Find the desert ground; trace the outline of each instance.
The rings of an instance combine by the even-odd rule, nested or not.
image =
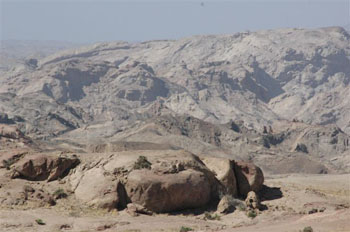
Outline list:
[[[350,231],[350,203],[349,194],[350,188],[350,174],[338,175],[315,175],[293,174],[291,175],[277,175],[267,177],[265,184],[271,188],[269,192],[270,198],[261,202],[267,206],[266,210],[262,211],[253,219],[248,217],[244,211],[236,210],[232,213],[225,215],[220,215],[220,220],[205,220],[204,211],[192,212],[178,212],[173,214],[141,215],[134,217],[123,211],[91,210],[75,202],[71,197],[57,201],[57,205],[50,207],[39,208],[24,207],[2,208],[0,212],[1,217],[0,223],[2,231],[180,231],[181,227],[191,228],[195,231],[269,231],[274,232],[285,231],[296,232],[301,231],[306,227],[311,226],[314,231],[328,231],[341,232]],[[42,219],[46,225],[38,225],[34,220]],[[324,210],[323,212],[308,213],[313,209]],[[209,209],[209,213],[215,213],[215,209]]]

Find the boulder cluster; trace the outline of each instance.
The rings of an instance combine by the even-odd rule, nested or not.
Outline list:
[[[155,155],[143,156],[125,156],[119,154],[100,161],[97,165],[87,164],[81,165],[74,170],[69,178],[76,197],[88,205],[99,208],[116,209],[131,208],[144,209],[138,211],[161,213],[212,206],[225,196],[244,199],[252,191],[257,193],[263,185],[264,177],[260,168],[249,162],[238,162],[225,158],[199,157],[188,152],[181,151],[169,151]],[[139,160],[144,160],[145,166],[140,165]]]
[[[120,210],[125,209],[133,215],[171,212],[181,210],[218,206],[218,210],[227,213],[232,211],[231,198],[247,199],[247,207],[258,210],[259,204],[257,194],[263,185],[264,177],[261,169],[252,163],[221,158],[207,157],[200,157],[183,150],[166,150],[153,154],[147,153],[143,155],[133,154],[128,152],[113,154],[108,157],[101,157],[98,161],[94,159],[82,162],[76,155],[65,156],[61,155],[24,154],[11,166],[12,178],[19,178],[34,181],[52,181],[64,178],[71,187],[72,192],[78,200],[91,207],[111,210],[115,209]],[[26,191],[32,194],[36,191]]]

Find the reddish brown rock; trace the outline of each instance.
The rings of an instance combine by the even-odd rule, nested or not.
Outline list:
[[[261,169],[252,163],[249,162],[239,161],[235,163],[235,174],[237,182],[238,192],[241,196],[246,197],[248,193],[248,192],[252,191],[257,192],[261,189],[262,185],[263,185],[264,179],[263,173]]]
[[[69,170],[79,164],[79,159],[76,157],[70,157],[52,156],[41,154],[37,154],[33,155],[28,155],[26,156],[16,163],[12,177],[15,178],[21,178],[31,180],[46,180],[51,181],[63,176]]]
[[[207,176],[202,172],[190,169],[171,174],[156,174],[151,170],[143,169],[141,170],[135,170],[130,173],[126,185],[127,194],[132,203],[137,203],[154,212],[160,213],[161,212],[169,212],[177,210],[193,208],[204,206],[211,200],[211,189],[210,182]]]

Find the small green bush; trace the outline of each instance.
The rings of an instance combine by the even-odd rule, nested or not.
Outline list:
[[[41,225],[45,225],[46,223],[41,219],[37,219],[35,220],[37,224]]]
[[[133,168],[136,169],[151,169],[151,165],[152,165],[147,159],[145,156],[139,156],[137,160],[134,164]]]
[[[60,188],[56,190],[53,194],[53,195],[55,198],[56,199],[66,198],[68,196],[62,188]]]
[[[313,232],[313,230],[311,226],[307,226],[309,227],[305,227],[303,230],[303,232]]]
[[[247,216],[250,218],[254,218],[258,215],[257,214],[256,212],[251,210],[252,211],[248,211]]]
[[[208,212],[205,212],[204,219],[207,220],[221,220],[221,219],[220,215],[216,214],[213,214],[213,215]]]
[[[186,227],[182,226],[180,229],[180,232],[185,232],[192,231],[195,230],[189,227]]]

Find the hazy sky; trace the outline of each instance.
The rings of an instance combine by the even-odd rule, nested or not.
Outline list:
[[[227,1],[214,0],[208,1],[177,1],[173,0],[153,1],[141,0],[137,1],[75,0],[0,0],[1,15],[0,28],[0,39],[36,40],[58,40],[76,42],[90,42],[119,40],[140,41],[155,39],[171,39],[198,34],[228,34],[248,30],[253,31],[263,29],[269,29],[285,27],[296,27],[309,28],[339,25],[344,26],[350,24],[350,0],[331,0],[327,1],[303,0],[293,1],[289,0],[271,1],[255,0]]]

